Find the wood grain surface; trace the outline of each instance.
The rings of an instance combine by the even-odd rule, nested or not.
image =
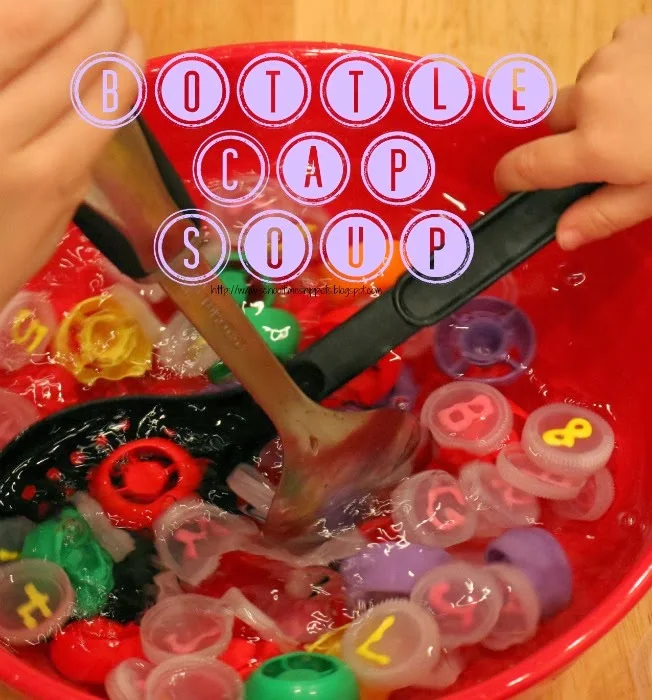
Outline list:
[[[652,0],[220,0],[125,0],[132,22],[144,39],[150,56],[222,44],[285,40],[337,41],[396,50],[418,55],[444,53],[456,56],[477,73],[483,74],[494,61],[506,54],[521,52],[537,55],[551,67],[560,86],[573,81],[580,66],[595,50],[609,41],[617,24],[627,18],[652,11]],[[630,660],[652,620],[652,598],[651,594],[611,633],[580,658],[578,662],[547,686],[527,694],[527,700],[629,700],[636,697],[630,670]],[[17,696],[0,688],[0,698],[16,700]]]

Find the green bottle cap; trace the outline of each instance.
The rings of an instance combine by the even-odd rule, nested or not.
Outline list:
[[[23,546],[22,555],[24,559],[43,559],[58,564],[67,574],[76,593],[75,616],[80,617],[89,617],[98,614],[105,605],[114,586],[113,569],[113,562],[110,555],[98,544],[89,525],[80,513],[72,508],[65,508],[57,519],[48,520],[40,524],[27,535]]]
[[[282,309],[269,306],[261,306],[257,305],[245,307],[244,311],[250,321],[256,328],[274,354],[281,360],[287,360],[296,353],[301,335],[300,327],[296,319],[288,312]]]
[[[219,360],[211,366],[207,371],[207,376],[211,383],[215,384],[219,384],[223,382],[231,373],[229,369],[222,360]]]
[[[238,305],[242,305],[247,300],[248,278],[245,272],[241,269],[227,268],[220,274],[220,279],[226,290],[231,294]]]
[[[329,656],[304,652],[297,652],[272,658],[259,667],[249,678],[245,685],[245,700],[287,700],[291,699],[322,700],[359,700],[360,693],[356,679],[350,668],[337,658]]]

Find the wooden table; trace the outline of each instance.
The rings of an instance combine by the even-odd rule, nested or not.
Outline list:
[[[482,75],[494,61],[507,54],[521,52],[538,56],[551,67],[560,86],[573,80],[579,67],[595,49],[609,41],[616,25],[623,19],[652,10],[652,0],[125,0],[133,22],[143,37],[151,56],[221,44],[278,40],[309,40],[345,42],[396,50],[418,55],[445,53],[458,57],[477,73]],[[528,694],[528,700],[629,700],[636,697],[628,666],[630,659],[652,619],[652,598],[651,594],[609,635],[592,648],[569,670],[544,689]],[[15,700],[17,696],[0,688],[0,699]]]

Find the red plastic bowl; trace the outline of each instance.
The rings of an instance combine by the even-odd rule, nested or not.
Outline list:
[[[616,503],[598,523],[567,523],[545,513],[544,524],[560,538],[574,565],[576,587],[572,607],[542,627],[534,641],[505,653],[480,653],[450,693],[447,700],[497,699],[510,697],[559,672],[613,627],[635,605],[650,586],[652,566],[650,526],[652,518],[652,453],[648,422],[652,396],[652,373],[644,360],[652,342],[649,280],[652,273],[652,225],[648,224],[571,255],[563,254],[554,243],[516,271],[520,305],[530,316],[538,333],[538,349],[532,372],[506,391],[508,397],[528,411],[546,402],[565,400],[584,402],[607,416],[615,427],[618,445],[610,465],[617,485]],[[513,129],[496,122],[483,106],[481,88],[472,112],[458,124],[437,129],[418,123],[403,106],[398,89],[395,103],[383,121],[366,129],[343,128],[324,112],[315,87],[329,62],[354,47],[337,45],[272,44],[213,48],[205,51],[224,66],[232,86],[232,99],[220,120],[206,127],[191,129],[172,124],[158,109],[152,93],[156,74],[169,56],[151,61],[148,74],[151,92],[144,115],[183,176],[191,183],[193,154],[208,136],[223,129],[242,129],[261,141],[274,164],[282,145],[299,131],[322,129],[344,143],[354,166],[371,139],[386,131],[402,130],[414,133],[429,143],[438,164],[434,188],[416,207],[451,210],[470,222],[499,201],[491,175],[499,156],[518,143],[544,133],[543,127]],[[302,120],[288,127],[272,129],[257,126],[241,113],[234,92],[238,74],[251,58],[269,51],[291,52],[306,67],[313,81],[313,100]],[[31,697],[47,700],[89,700],[102,696],[73,687],[56,675],[40,649],[31,649],[16,656],[4,651],[0,656],[0,679]],[[338,200],[330,205],[329,213],[353,206],[377,212],[397,233],[415,213],[409,208],[382,206],[367,193],[354,167],[350,183]],[[372,50],[390,69],[398,86],[414,57]],[[433,696],[426,691],[401,691],[397,697],[414,700]],[[445,194],[465,204],[462,211]],[[206,205],[191,186],[200,208]]]

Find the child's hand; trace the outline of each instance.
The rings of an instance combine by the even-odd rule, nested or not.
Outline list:
[[[48,260],[87,191],[92,164],[115,133],[112,129],[99,128],[84,122],[73,108],[70,93],[70,83],[76,67],[91,55],[101,52],[120,52],[142,64],[143,51],[139,40],[128,28],[124,11],[119,0],[27,0],[22,2],[0,2],[0,308]],[[95,114],[102,114],[102,70],[106,65],[90,70],[82,83],[82,98],[85,107]],[[115,119],[127,113],[129,101],[136,98],[136,86],[133,95],[119,94],[124,109],[111,115]]]
[[[610,44],[600,50],[579,70],[576,85],[561,90],[548,120],[555,134],[520,147],[505,155],[496,168],[495,178],[498,188],[504,192],[524,190],[559,188],[585,182],[607,182],[606,186],[576,203],[564,213],[558,225],[557,240],[562,249],[572,250],[590,241],[607,237],[616,232],[634,225],[652,216],[652,15],[627,21],[618,27]]]

